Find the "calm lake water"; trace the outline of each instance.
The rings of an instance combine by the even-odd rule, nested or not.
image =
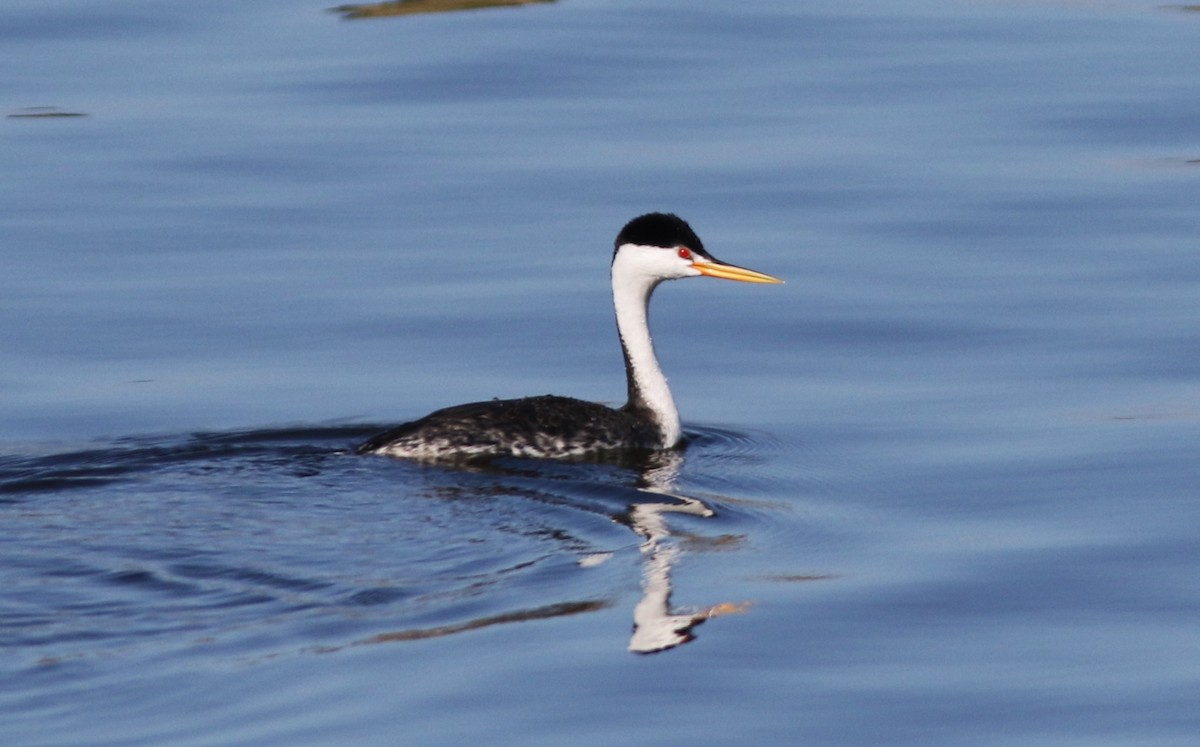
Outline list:
[[[508,8],[347,21],[320,3],[9,2],[0,7],[0,170],[0,528],[0,741],[7,745],[868,745],[1194,745],[1200,730],[1200,495],[1200,75],[1200,11],[1148,2],[567,0]],[[553,392],[619,404],[625,391],[606,278],[613,236],[626,219],[652,209],[687,217],[717,257],[787,278],[783,287],[694,280],[662,287],[651,310],[656,341],[693,443],[681,457],[625,466],[506,461],[471,471],[352,456],[349,447],[380,428],[455,402]]]

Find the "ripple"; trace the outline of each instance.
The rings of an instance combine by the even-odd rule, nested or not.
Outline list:
[[[299,651],[404,630],[470,631],[482,620],[520,620],[519,610],[552,610],[589,599],[577,612],[604,607],[627,586],[637,561],[637,539],[613,519],[638,492],[635,473],[615,467],[568,469],[535,464],[472,472],[350,456],[347,447],[377,428],[337,425],[130,438],[54,454],[11,455],[0,458],[0,482],[10,500],[4,507],[7,533],[0,602],[16,613],[6,616],[3,645],[15,647],[30,666],[98,657],[146,655],[163,648],[184,650],[202,641],[207,650],[243,651],[251,641],[271,640],[271,649]],[[627,562],[588,566],[579,559],[621,547]]]
[[[472,631],[493,624],[604,609],[637,590],[648,539],[630,507],[662,504],[637,516],[659,517],[667,534],[658,539],[679,551],[713,557],[793,541],[819,546],[822,528],[799,497],[817,483],[810,479],[798,490],[794,477],[770,467],[790,444],[769,434],[706,426],[689,430],[689,449],[629,463],[575,463],[512,459],[464,468],[350,455],[350,446],[378,430],[374,425],[333,424],[128,438],[60,453],[0,456],[0,485],[6,490],[10,553],[24,562],[10,565],[0,603],[20,603],[4,631],[35,667],[37,661],[74,661],[99,656],[133,656],[203,645],[206,651],[272,656],[387,641],[411,641]],[[679,510],[677,493],[709,503],[717,514]]]
[[[762,564],[753,577],[761,579],[838,577],[837,569],[829,567],[830,558],[869,543],[873,532],[886,521],[879,507],[888,492],[860,475],[870,467],[848,462],[847,449],[826,439],[818,427],[787,438],[759,431],[706,426],[688,430],[696,435],[688,452],[688,464],[681,489],[714,507],[726,532],[740,540],[729,544],[758,554],[749,564]],[[798,559],[810,558],[812,566],[780,566],[775,558],[787,558],[791,565]]]

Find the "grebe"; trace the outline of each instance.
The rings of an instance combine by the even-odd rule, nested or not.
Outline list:
[[[571,458],[625,450],[661,450],[679,446],[683,436],[678,411],[654,351],[648,324],[648,302],[653,291],[663,280],[703,276],[756,283],[782,283],[779,278],[718,261],[706,252],[699,238],[685,221],[673,214],[651,213],[630,220],[615,239],[611,276],[616,321],[626,367],[628,402],[618,409],[587,401],[552,395],[471,403],[445,408],[377,435],[356,448],[357,454],[379,454],[425,460],[482,458],[500,456],[548,458]]]

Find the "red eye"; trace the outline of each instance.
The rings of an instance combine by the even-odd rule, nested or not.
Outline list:
[[[680,247],[678,250],[678,256],[682,259],[687,260],[692,259],[692,253],[688,248],[684,247]]]

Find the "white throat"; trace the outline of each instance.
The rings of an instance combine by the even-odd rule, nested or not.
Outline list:
[[[628,247],[634,251],[619,250],[614,258],[612,269],[613,296],[618,331],[625,356],[629,386],[629,407],[647,410],[655,420],[662,435],[662,447],[667,448],[677,445],[682,435],[680,418],[666,379],[657,360],[648,325],[648,302],[654,289],[663,278],[644,267],[640,267],[633,255],[638,251],[635,247]]]

